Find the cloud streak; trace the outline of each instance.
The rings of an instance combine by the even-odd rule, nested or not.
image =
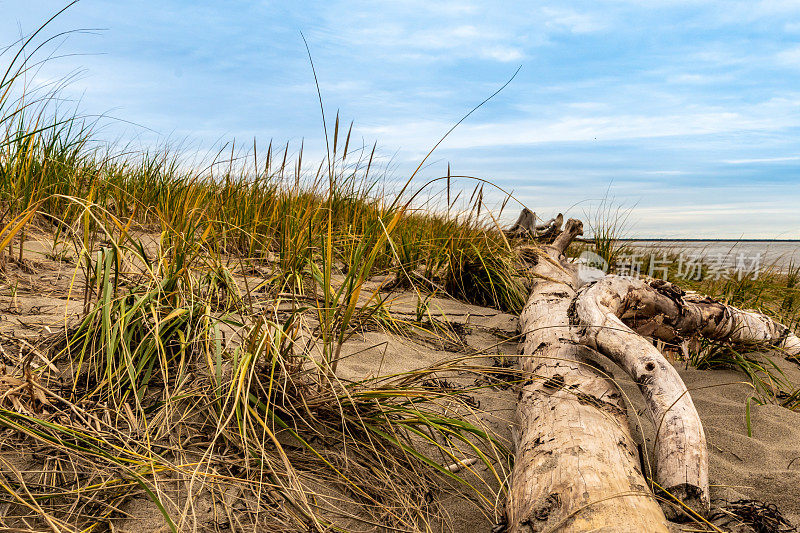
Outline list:
[[[523,70],[509,87],[472,116],[440,147],[424,177],[442,174],[448,162],[461,173],[484,177],[516,190],[524,202],[538,212],[590,207],[610,189],[619,202],[637,206],[640,233],[649,236],[687,235],[701,227],[718,234],[737,235],[742,232],[740,210],[759,217],[759,229],[748,223],[748,231],[800,237],[800,220],[793,214],[800,199],[800,49],[800,9],[791,1],[624,1],[518,2],[456,1],[434,2],[332,1],[324,3],[192,2],[185,0],[132,3],[97,0],[78,3],[53,28],[108,27],[101,35],[77,35],[62,46],[61,52],[87,54],[55,62],[41,73],[48,81],[80,68],[84,74],[64,93],[90,114],[108,112],[161,134],[110,122],[102,132],[112,138],[134,135],[144,143],[162,143],[166,137],[188,140],[191,146],[209,146],[220,139],[305,140],[309,153],[322,153],[323,145],[314,85],[299,31],[308,37],[329,115],[338,109],[344,121],[355,120],[358,141],[377,142],[400,180],[462,114],[491,93],[522,63]],[[58,0],[43,0],[31,5],[3,4],[0,42],[13,42],[20,28],[30,30],[62,6]]]

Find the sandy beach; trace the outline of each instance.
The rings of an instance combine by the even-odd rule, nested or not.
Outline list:
[[[354,382],[436,369],[430,378],[444,380],[470,398],[468,412],[454,405],[470,421],[491,434],[511,450],[516,394],[514,386],[490,380],[491,371],[507,371],[517,356],[517,316],[447,298],[429,296],[425,313],[427,325],[409,329],[402,334],[381,329],[356,334],[344,344],[338,378]],[[756,392],[744,374],[729,369],[697,370],[675,361],[701,417],[708,437],[712,509],[722,508],[729,502],[749,498],[774,505],[794,524],[800,523],[800,501],[794,491],[800,480],[800,413],[773,404],[759,405]],[[69,300],[70,265],[46,259],[44,240],[30,240],[28,250],[37,257],[33,271],[11,267],[24,288],[12,299],[2,297],[0,321],[4,338],[28,339],[32,344],[47,331],[57,330],[66,318],[79,312],[79,303]],[[468,533],[492,528],[500,519],[501,507],[481,506],[446,484],[430,493],[445,518],[434,529]],[[615,378],[629,400],[628,413],[636,440],[643,446],[644,472],[651,468],[653,425],[644,415],[644,404],[638,389],[625,374],[609,363]],[[123,504],[124,516],[113,522],[115,532],[165,531],[161,515],[146,497],[136,497]],[[327,511],[338,526],[355,531],[374,531],[365,525],[371,518],[352,505],[334,504],[338,488],[320,486],[320,494],[329,493]],[[419,292],[407,290],[385,294],[388,313],[400,320],[410,320],[419,313]],[[470,467],[465,478],[485,484],[481,490],[488,498],[497,498],[502,488],[497,476],[486,465],[478,464]],[[25,453],[7,448],[0,451],[3,461],[22,470],[35,470],[40,462]],[[771,358],[791,382],[800,382],[800,368],[776,354],[758,356]],[[211,526],[219,509],[210,499],[206,509],[195,509],[193,522],[201,527]],[[380,277],[366,282],[365,290],[379,289],[385,280]],[[494,461],[492,467],[508,474],[508,463]],[[696,531],[696,526],[675,525],[674,531]],[[749,402],[750,436],[745,408]],[[430,328],[435,323],[440,328],[437,333]],[[173,496],[181,500],[181,489]]]

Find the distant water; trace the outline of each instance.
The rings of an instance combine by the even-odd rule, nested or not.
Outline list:
[[[749,266],[756,260],[759,264],[761,271],[772,268],[782,271],[786,271],[790,264],[800,265],[800,241],[699,241],[669,240],[625,240],[625,244],[639,249],[643,249],[658,254],[665,252],[676,255],[683,253],[686,258],[692,256],[700,258],[703,263],[722,262],[733,268],[738,263],[744,262]]]

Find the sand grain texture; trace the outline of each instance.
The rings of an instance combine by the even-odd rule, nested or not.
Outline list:
[[[775,505],[795,525],[800,525],[800,413],[775,405],[759,405],[751,400],[751,437],[747,433],[745,405],[755,394],[744,375],[730,370],[693,370],[676,363],[702,419],[709,443],[712,508],[730,500],[749,498]],[[378,331],[364,331],[345,343],[339,368],[340,379],[356,381],[370,377],[407,372],[461,357],[467,362],[489,366],[517,355],[517,316],[444,298],[429,298],[429,317],[446,332],[437,336],[419,332],[401,335]],[[81,292],[70,288],[75,262],[52,260],[44,239],[32,239],[28,244],[31,260],[22,266],[10,262],[0,301],[0,334],[4,337],[26,338],[33,344],[50,330],[61,328],[81,311]],[[470,392],[477,405],[467,419],[492,431],[505,445],[510,445],[516,394],[514,388],[486,387]],[[467,533],[490,530],[496,517],[488,516],[462,499],[448,494],[445,482],[435,496],[450,516],[448,523],[439,525],[444,530]],[[121,504],[121,510],[129,516],[113,520],[112,532],[168,531],[155,506],[145,498],[135,498]],[[193,518],[183,524],[189,531],[231,531],[231,524],[222,504],[198,493],[192,511]],[[394,317],[411,319],[417,312],[418,294],[410,291],[393,296],[388,307]],[[634,422],[644,406],[640,392],[618,368],[614,374],[632,403],[629,413]],[[1,458],[21,469],[43,466],[18,449],[1,446]],[[640,415],[641,426],[633,427],[634,436],[652,448],[653,426]],[[455,369],[446,376],[457,386],[475,385],[475,374]],[[774,357],[791,382],[800,384],[800,367]],[[180,503],[184,498],[177,487],[166,481],[161,487],[169,497]],[[477,465],[476,472],[496,490],[484,466]],[[357,521],[342,519],[339,525],[358,530]],[[13,346],[0,337],[0,344],[7,352]],[[235,511],[235,494],[226,505]],[[362,525],[362,531],[379,531]],[[687,530],[675,525],[675,531]]]

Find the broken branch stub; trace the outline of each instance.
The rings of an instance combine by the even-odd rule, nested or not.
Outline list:
[[[536,214],[525,207],[520,214],[516,222],[508,229],[504,231],[505,235],[510,238],[519,238],[530,239],[543,242],[551,242],[560,233],[563,222],[563,214],[560,213],[555,217],[540,224],[536,223]]]
[[[536,214],[525,207],[521,212],[517,220],[509,229],[504,231],[507,237],[517,237],[522,238],[526,237],[533,238],[536,236]]]

